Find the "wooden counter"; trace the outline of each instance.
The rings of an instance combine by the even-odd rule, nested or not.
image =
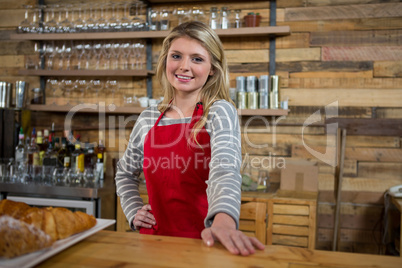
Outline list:
[[[371,267],[398,268],[402,267],[402,259],[397,257],[312,250],[292,247],[269,245],[262,251],[258,251],[253,255],[246,257],[232,255],[219,244],[211,248],[206,247],[201,240],[195,239],[146,235],[141,235],[137,233],[130,233],[106,231],[101,231],[45,261],[38,267],[193,267],[254,267],[309,268],[330,267],[335,268],[362,267],[367,268]]]
[[[240,214],[239,229],[249,236],[255,237],[263,243],[269,245],[274,244],[278,245],[304,247],[311,249],[315,249],[316,235],[317,192],[302,192],[278,190],[279,186],[275,184],[270,187],[269,192],[242,192]],[[117,231],[131,231],[120,205],[119,199],[117,205]],[[144,184],[140,184],[140,194],[143,199],[144,203],[148,203],[148,197],[146,188]]]

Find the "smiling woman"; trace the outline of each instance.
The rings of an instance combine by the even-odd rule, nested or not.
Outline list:
[[[263,244],[255,238],[250,238],[238,230],[239,225],[241,172],[241,147],[240,128],[236,110],[229,97],[228,69],[222,44],[215,32],[203,23],[193,21],[177,26],[164,40],[157,68],[157,76],[165,92],[163,102],[157,107],[150,107],[142,113],[134,126],[126,152],[119,162],[116,177],[117,192],[120,197],[122,207],[132,229],[139,229],[141,234],[149,234],[198,238],[202,238],[205,244],[212,246],[215,240],[220,241],[232,254],[253,255],[255,248],[264,249]],[[149,200],[149,204],[144,206],[139,194],[140,172],[144,172]]]

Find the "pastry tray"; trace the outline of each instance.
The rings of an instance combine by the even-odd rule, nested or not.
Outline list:
[[[60,252],[90,236],[107,227],[114,224],[117,221],[108,219],[97,219],[96,225],[90,229],[61,240],[56,241],[51,247],[10,259],[0,258],[0,267],[14,268],[16,267],[27,268],[32,267],[47,259]]]

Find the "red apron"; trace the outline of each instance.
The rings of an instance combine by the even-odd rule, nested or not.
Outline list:
[[[208,206],[206,191],[209,172],[209,164],[211,156],[210,137],[204,127],[197,135],[198,146],[192,139],[192,127],[201,117],[203,112],[202,103],[197,103],[190,123],[157,126],[164,114],[160,115],[155,124],[148,133],[144,141],[144,163],[143,167],[150,204],[157,224],[150,229],[146,228],[140,228],[140,234],[149,234],[195,238],[201,238],[201,232],[204,228],[204,220],[207,214]]]

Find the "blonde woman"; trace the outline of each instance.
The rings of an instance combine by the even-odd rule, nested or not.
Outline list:
[[[157,68],[157,75],[164,91],[164,100],[156,107],[150,107],[141,114],[133,129],[128,146],[123,157],[119,162],[115,180],[122,207],[132,229],[139,229],[142,234],[165,235],[203,239],[206,245],[211,246],[218,240],[233,254],[249,255],[255,253],[255,248],[263,249],[264,245],[255,238],[250,238],[238,230],[241,198],[241,152],[240,129],[236,110],[228,95],[229,80],[227,64],[222,44],[216,33],[205,24],[198,22],[187,22],[176,27],[164,40]],[[149,199],[149,204],[144,205],[139,194],[139,175],[144,172]]]

